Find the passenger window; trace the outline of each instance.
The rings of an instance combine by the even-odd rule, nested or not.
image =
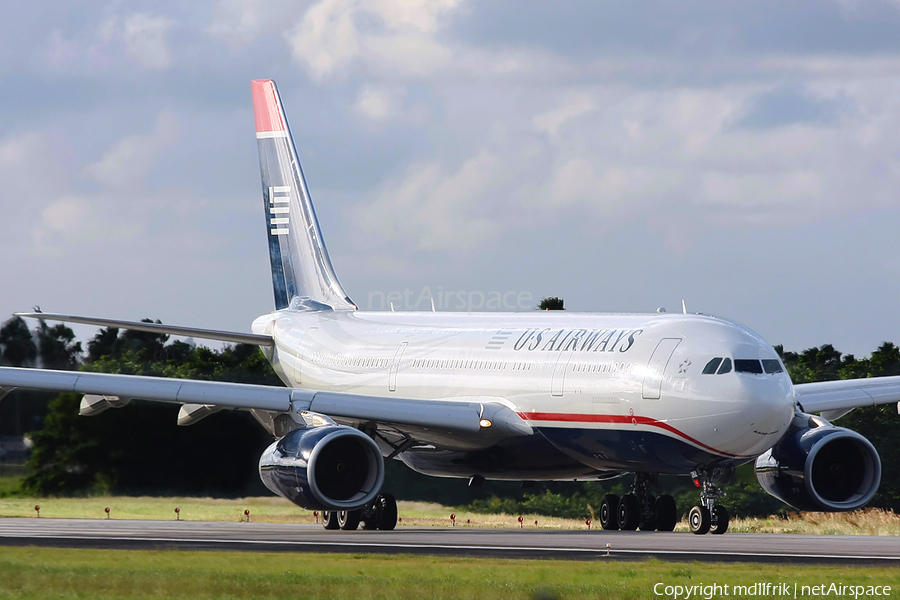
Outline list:
[[[701,373],[705,374],[715,374],[717,369],[722,361],[722,357],[715,357],[708,362]]]
[[[783,370],[779,361],[775,359],[763,359],[762,362],[765,373],[769,374],[773,374],[782,373]]]
[[[762,374],[763,372],[762,366],[759,360],[755,359],[734,359],[734,367],[736,372],[758,374]]]
[[[730,358],[724,358],[720,368],[718,369],[717,374],[723,374],[731,372],[732,368],[732,362]]]

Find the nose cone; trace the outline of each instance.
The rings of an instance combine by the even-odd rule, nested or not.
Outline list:
[[[693,371],[693,395],[697,414],[701,415],[703,424],[698,427],[704,434],[697,439],[707,440],[706,444],[722,452],[743,457],[755,456],[768,450],[787,432],[793,416],[794,401],[792,384],[774,349],[755,333],[738,324],[710,317],[699,325],[689,350],[701,368],[700,372]],[[707,361],[715,362],[711,370],[703,368]]]
[[[734,396],[739,408],[735,425],[735,431],[743,432],[732,441],[738,453],[744,455],[756,455],[764,452],[776,443],[788,430],[793,416],[794,404],[792,385],[786,373],[766,374],[733,373],[732,376],[734,384]]]

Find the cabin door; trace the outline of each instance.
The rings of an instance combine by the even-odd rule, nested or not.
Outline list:
[[[667,365],[676,348],[680,342],[682,338],[664,338],[659,343],[653,353],[648,363],[648,370],[643,380],[643,388],[642,397],[645,399],[660,399],[661,386]]]

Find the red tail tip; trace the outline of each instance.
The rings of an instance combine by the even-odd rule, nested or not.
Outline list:
[[[251,87],[253,102],[256,132],[286,131],[282,116],[279,99],[273,80],[256,80],[251,82]]]

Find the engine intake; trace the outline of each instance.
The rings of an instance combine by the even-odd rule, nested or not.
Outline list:
[[[347,426],[333,425],[294,430],[270,446],[260,458],[260,477],[269,490],[306,509],[333,510],[354,510],[372,502],[382,486],[384,475],[384,462],[377,444],[362,432]]]
[[[879,487],[881,476],[881,462],[876,450],[868,440],[856,432],[845,428],[824,425],[791,431],[771,449],[757,458],[755,468],[758,481],[768,493],[799,510],[836,512],[856,510],[869,502]]]

